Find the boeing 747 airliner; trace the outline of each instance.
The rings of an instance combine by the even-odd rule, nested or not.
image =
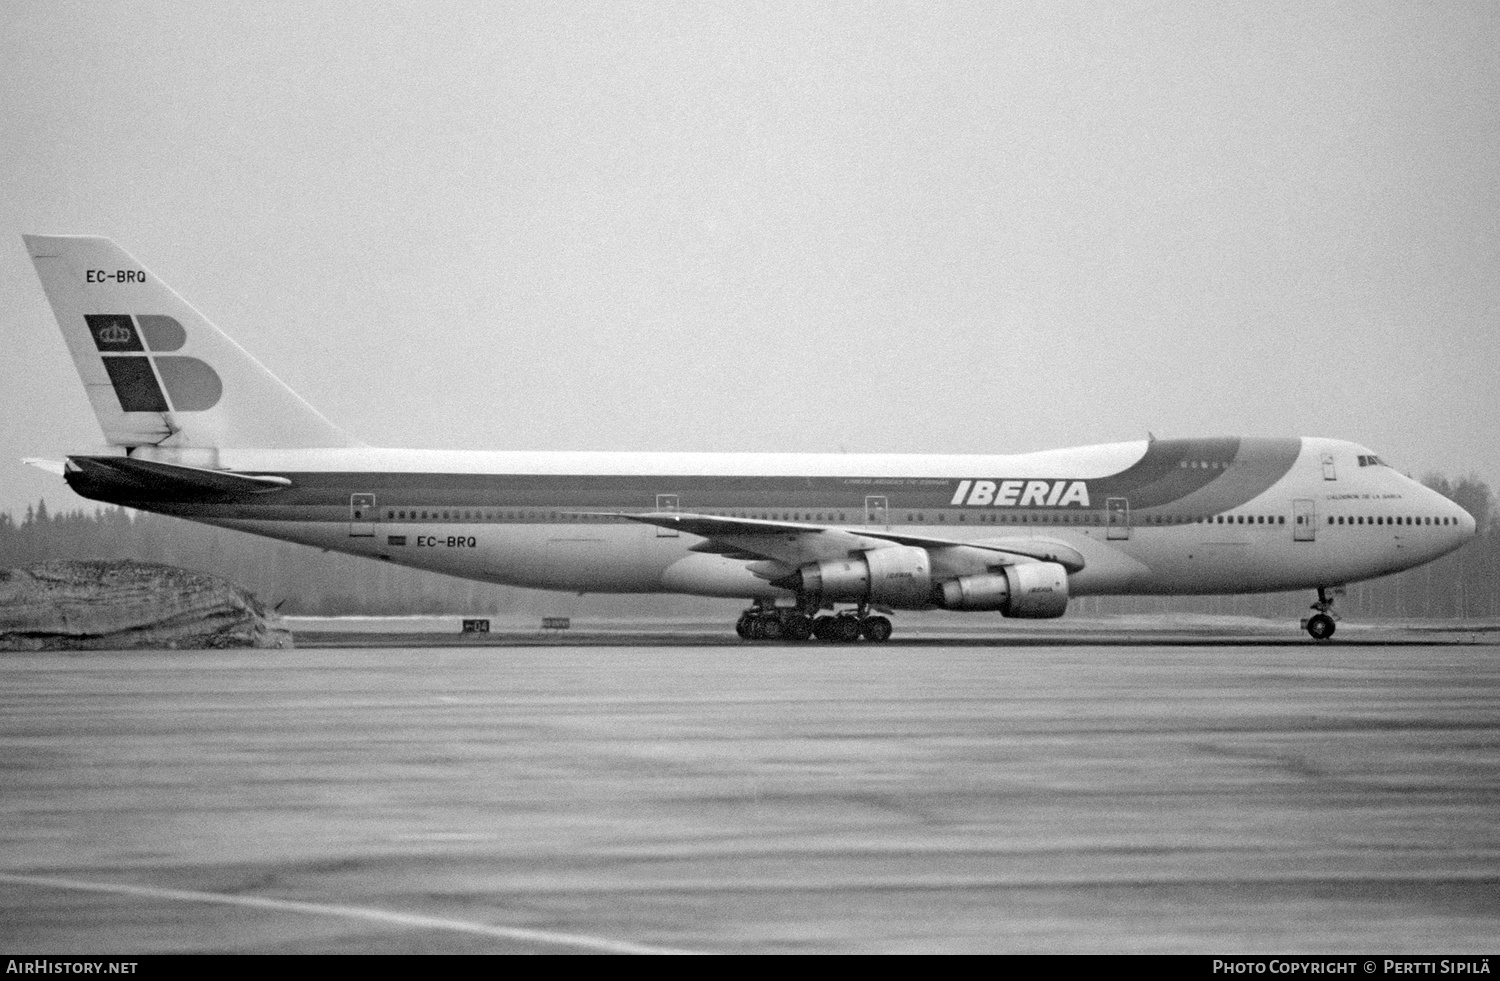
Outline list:
[[[1333,635],[1335,587],[1429,562],[1463,545],[1476,531],[1471,515],[1354,443],[1320,437],[1161,439],[1014,455],[867,455],[524,452],[460,452],[371,448],[329,422],[120,247],[99,237],[25,236],[29,251],[111,451],[49,465],[86,498],[478,580],[570,592],[676,593],[747,600],[736,630],[751,640],[885,641],[894,610],[997,611],[1010,617],[1061,617],[1071,597],[1110,594],[1209,594],[1316,589],[1318,598],[1303,626],[1315,640]]]

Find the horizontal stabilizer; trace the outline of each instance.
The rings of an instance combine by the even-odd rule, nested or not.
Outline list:
[[[115,456],[101,457],[69,457],[66,478],[71,486],[109,489],[113,497],[127,497],[140,500],[189,500],[197,498],[264,494],[290,487],[292,482],[284,477],[246,474],[182,466]]]
[[[40,458],[23,458],[22,463],[28,465],[60,477],[64,476],[65,470],[65,464],[61,461],[56,461]]]

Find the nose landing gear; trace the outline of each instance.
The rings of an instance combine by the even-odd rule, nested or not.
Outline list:
[[[1337,615],[1333,612],[1334,602],[1334,594],[1326,587],[1318,587],[1318,601],[1309,608],[1315,611],[1315,615],[1303,619],[1301,625],[1315,641],[1325,641],[1331,638],[1336,628]]]

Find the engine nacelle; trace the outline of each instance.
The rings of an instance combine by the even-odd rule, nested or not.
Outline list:
[[[1058,563],[1036,562],[1007,566],[1000,572],[961,577],[943,583],[940,591],[941,605],[951,610],[997,610],[1007,617],[1028,618],[1053,618],[1063,616],[1069,599],[1067,571]]]
[[[807,563],[792,575],[773,581],[775,585],[831,600],[866,602],[901,608],[922,608],[928,606],[932,590],[931,561],[926,549],[918,547],[894,545],[869,551],[847,559]]]

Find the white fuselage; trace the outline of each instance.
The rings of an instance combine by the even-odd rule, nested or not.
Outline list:
[[[920,533],[959,543],[1016,540],[1064,543],[1083,556],[1084,566],[1069,577],[1071,594],[1199,594],[1271,591],[1346,583],[1405,569],[1442,556],[1473,536],[1473,518],[1440,495],[1384,465],[1359,465],[1374,456],[1353,443],[1307,438],[1271,470],[1252,458],[1227,461],[1207,480],[1132,506],[1128,495],[1100,500],[1095,490],[1084,507],[1036,507],[1083,481],[1086,490],[1140,463],[1155,444],[1129,443],[1004,457],[711,454],[491,453],[358,449],[217,451],[216,467],[239,472],[326,476],[337,484],[332,503],[282,511],[268,494],[268,514],[211,512],[202,507],[162,510],[218,525],[473,579],[528,587],[586,592],[672,593],[767,599],[787,595],[741,557],[693,550],[705,537],[621,519],[624,511],[674,510],[795,524],[814,534],[820,528]],[[638,484],[630,499],[559,493],[584,478]],[[775,488],[813,479],[855,484],[863,491],[818,498]],[[489,495],[459,490],[481,487],[486,479],[535,484],[535,490]],[[344,502],[367,494],[359,521]],[[1178,470],[1194,471],[1192,450],[1179,454]],[[1027,503],[1027,484],[1038,477],[1043,484]],[[690,493],[690,487],[712,487],[718,496]],[[1111,515],[1106,500],[1125,502]],[[1228,496],[1207,493],[1220,482]]]

